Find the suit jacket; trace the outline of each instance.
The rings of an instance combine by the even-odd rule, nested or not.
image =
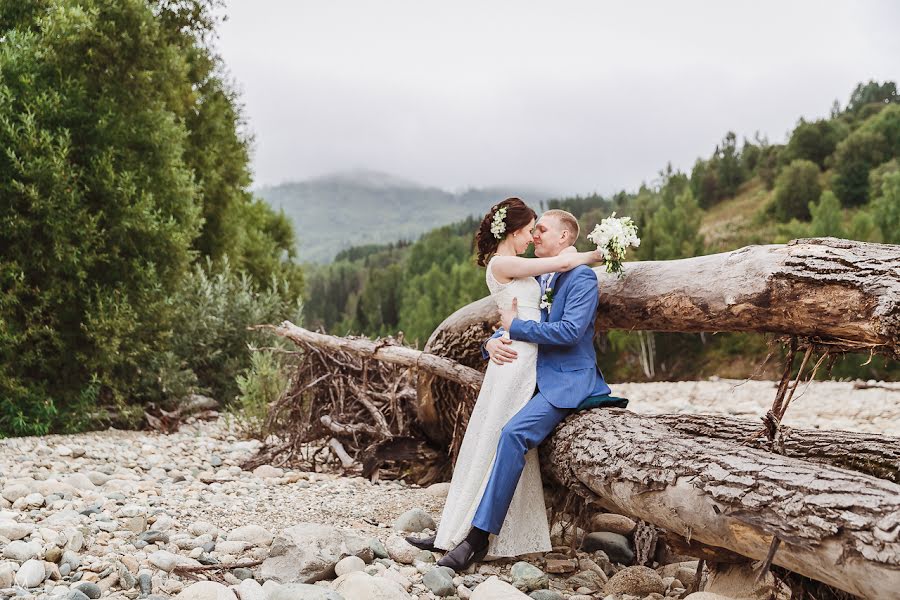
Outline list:
[[[514,319],[510,327],[510,339],[538,343],[537,370],[537,385],[543,396],[556,408],[575,408],[588,397],[608,395],[611,391],[596,363],[596,356],[593,346],[594,324],[599,301],[597,277],[591,268],[581,265],[570,271],[555,276],[553,300],[549,313],[541,309],[541,322]],[[502,328],[493,337],[502,336]],[[487,358],[487,352],[482,348],[483,356]]]

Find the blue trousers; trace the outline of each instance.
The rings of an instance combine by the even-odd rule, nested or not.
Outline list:
[[[525,464],[525,454],[540,444],[566,416],[575,409],[558,408],[549,403],[539,391],[520,411],[516,413],[502,429],[492,470],[489,480],[472,522],[473,526],[497,535],[500,531]]]

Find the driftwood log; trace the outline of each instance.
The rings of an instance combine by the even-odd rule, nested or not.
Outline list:
[[[774,454],[720,439],[683,435],[654,419],[639,416],[622,409],[592,410],[568,418],[542,448],[542,464],[546,473],[565,486],[612,511],[632,515],[689,539],[724,548],[756,560],[764,560],[776,539],[780,544],[772,563],[864,598],[892,598],[900,591],[900,485],[860,473]]]
[[[900,359],[900,246],[829,238],[796,239],[787,244],[748,246],[734,251],[677,260],[624,263],[625,278],[618,278],[597,267],[599,300],[597,330],[615,329],[666,332],[701,332],[744,331],[803,337],[820,350],[870,352]],[[479,346],[491,334],[499,316],[495,304],[488,296],[459,309],[438,326],[423,349],[428,353],[450,358],[464,365],[484,370]],[[419,420],[434,438],[448,442],[451,435],[441,417],[455,410],[460,391],[458,385],[426,372],[420,372],[417,382]]]
[[[881,434],[834,430],[821,430],[781,426],[779,436],[774,442],[761,435],[758,422],[722,415],[700,414],[663,414],[645,416],[647,420],[662,424],[689,436],[699,436],[736,442],[762,450],[774,451],[785,456],[838,467],[870,475],[900,484],[900,438]]]

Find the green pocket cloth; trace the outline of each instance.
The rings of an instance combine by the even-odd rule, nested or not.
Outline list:
[[[628,399],[607,395],[601,395],[597,396],[592,396],[585,399],[574,409],[577,411],[587,410],[595,408],[608,408],[612,407],[617,408],[626,408],[628,404]]]

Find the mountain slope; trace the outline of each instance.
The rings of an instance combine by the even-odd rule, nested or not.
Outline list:
[[[514,186],[471,189],[455,194],[435,187],[429,187],[379,172],[360,170],[335,174],[304,181],[259,188],[256,193],[277,209],[283,209],[295,225],[298,240],[300,261],[326,263],[340,251],[352,246],[414,239],[426,231],[475,215],[484,214],[492,204],[509,196],[520,196],[538,211],[540,202],[549,198],[551,194]]]

